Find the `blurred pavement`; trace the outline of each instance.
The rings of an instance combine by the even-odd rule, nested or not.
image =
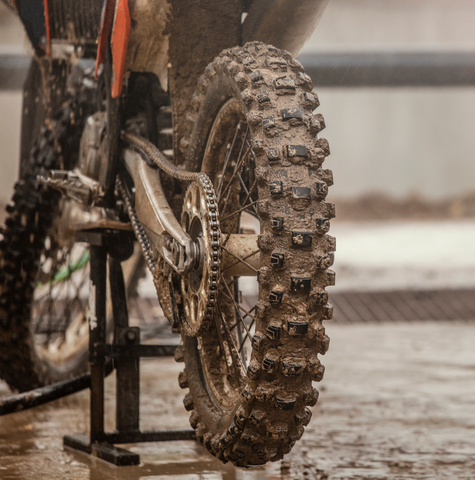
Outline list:
[[[200,444],[190,441],[151,443],[124,447],[141,454],[141,465],[136,467],[116,467],[62,447],[62,435],[87,431],[88,425],[88,392],[82,392],[46,406],[0,418],[0,478],[6,480],[371,480],[473,480],[475,469],[474,451],[475,447],[475,354],[473,348],[475,337],[475,323],[416,323],[406,324],[338,325],[327,322],[326,327],[331,340],[330,350],[323,359],[326,369],[325,377],[319,386],[321,394],[306,432],[285,460],[261,467],[241,469],[219,463]],[[183,391],[178,386],[177,377],[182,367],[171,359],[142,360],[142,424],[148,428],[188,428],[188,414],[182,406]],[[106,423],[108,430],[114,427],[114,380],[112,375],[106,382]],[[8,394],[8,389],[0,383],[0,395]]]
[[[459,221],[409,222],[339,223],[335,220],[329,233],[337,237],[337,248],[334,269],[337,275],[336,287],[331,287],[330,291],[413,289],[423,290],[427,289],[475,287],[475,220],[461,220]]]

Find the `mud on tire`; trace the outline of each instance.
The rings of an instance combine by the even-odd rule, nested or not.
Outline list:
[[[221,229],[224,234],[239,233],[243,220],[239,209],[259,223],[258,247],[260,251],[260,267],[257,273],[258,290],[253,307],[247,305],[236,279],[222,272],[219,285],[217,313],[198,338],[189,337],[182,331],[182,346],[177,350],[176,359],[185,363],[185,370],[180,376],[180,386],[190,389],[184,400],[185,408],[191,411],[190,423],[208,450],[223,461],[230,461],[239,466],[256,465],[282,458],[301,436],[311,417],[310,407],[316,403],[318,394],[311,381],[320,381],[325,371],[317,356],[326,352],[330,343],[321,321],[333,317],[325,287],[334,284],[334,273],[327,268],[332,265],[335,240],[327,234],[335,206],[324,201],[333,178],[331,172],[321,167],[329,151],[328,142],[317,134],[325,127],[323,116],[312,113],[319,104],[310,79],[301,66],[289,53],[254,41],[242,47],[226,50],[210,64],[199,81],[188,120],[189,135],[181,141],[180,147],[187,153],[187,169],[202,170],[210,176],[218,196]],[[247,357],[242,354],[246,341],[249,345]],[[241,324],[241,335],[235,334],[237,324]],[[233,215],[242,218],[238,223],[231,221]]]

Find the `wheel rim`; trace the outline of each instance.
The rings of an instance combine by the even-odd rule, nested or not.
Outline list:
[[[35,345],[38,356],[46,360],[53,366],[57,368],[66,368],[67,364],[83,354],[88,341],[89,251],[86,244],[77,243],[65,246],[59,245],[54,235],[48,235],[45,240],[36,278],[34,296],[32,308],[32,328],[34,333]]]
[[[241,391],[247,381],[246,371],[250,361],[251,351],[251,339],[255,329],[255,315],[257,299],[257,281],[255,277],[232,277],[223,270],[220,275],[219,290],[216,309],[208,330],[198,340],[198,348],[205,386],[214,404],[220,409],[226,411],[233,409],[238,402]],[[219,111],[211,128],[202,164],[202,172],[208,174],[212,181],[217,195],[221,230],[223,234],[222,249],[226,251],[230,234],[252,227],[259,233],[259,218],[256,207],[257,195],[257,186],[254,177],[254,162],[252,149],[248,140],[249,131],[242,106],[236,99],[231,99],[224,104]],[[236,262],[245,261],[245,258],[237,258]]]

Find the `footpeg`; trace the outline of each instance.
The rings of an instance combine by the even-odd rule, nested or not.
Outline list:
[[[47,176],[40,176],[36,179],[38,184],[53,188],[61,192],[66,197],[76,201],[82,204],[92,205],[104,196],[104,192],[99,182],[76,171],[50,170]]]
[[[47,176],[38,176],[37,181],[38,185],[53,188],[61,192],[64,198],[61,209],[61,219],[57,227],[62,239],[74,238],[75,233],[82,230],[101,229],[132,230],[130,223],[121,221],[114,210],[105,208],[97,205],[98,201],[103,198],[104,192],[99,182],[76,171],[50,170]]]

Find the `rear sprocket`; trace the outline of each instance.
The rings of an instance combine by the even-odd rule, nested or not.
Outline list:
[[[196,261],[191,271],[181,277],[181,294],[183,313],[183,326],[188,336],[196,336],[200,334],[214,313],[217,297],[219,274],[221,251],[220,247],[221,237],[218,208],[214,189],[207,175],[202,175],[198,181],[193,181],[186,191],[181,218],[182,227],[190,236],[194,243],[196,250]]]

